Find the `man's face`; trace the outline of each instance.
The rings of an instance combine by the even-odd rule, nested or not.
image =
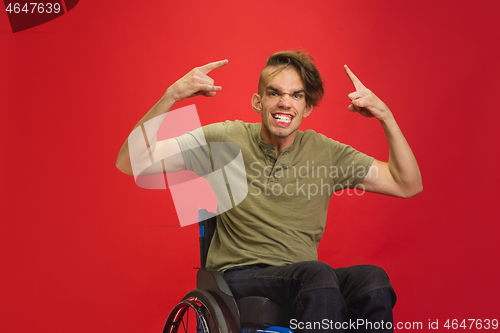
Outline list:
[[[305,90],[301,79],[297,71],[292,67],[287,68],[276,74],[270,75],[278,68],[274,67],[269,67],[264,70],[264,83],[259,95],[254,95],[252,101],[255,111],[262,114],[261,136],[264,140],[272,143],[275,139],[290,137],[292,144],[295,137],[296,131],[299,127],[303,118],[309,115],[312,111],[312,107],[306,105],[306,99]]]

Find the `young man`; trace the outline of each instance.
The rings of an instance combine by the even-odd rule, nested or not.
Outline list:
[[[216,165],[217,156],[209,144],[214,142],[230,142],[239,146],[244,160],[249,194],[240,204],[218,216],[217,229],[212,241],[207,260],[207,267],[221,271],[236,298],[252,295],[266,296],[282,306],[289,308],[297,319],[293,324],[296,332],[343,331],[354,327],[348,324],[362,318],[373,325],[356,328],[367,331],[376,324],[380,331],[392,331],[392,309],[396,298],[388,277],[380,267],[366,265],[335,269],[317,260],[317,247],[324,231],[329,200],[334,191],[348,187],[405,198],[418,194],[423,188],[417,163],[390,110],[380,99],[364,86],[346,66],[345,71],[357,90],[348,95],[352,102],[348,109],[364,116],[377,118],[383,127],[390,145],[390,155],[388,163],[379,161],[313,131],[298,131],[303,118],[309,116],[323,95],[323,85],[319,72],[306,53],[284,51],[271,56],[261,74],[258,91],[252,98],[252,109],[262,115],[262,123],[250,124],[239,121],[212,124],[177,138],[151,144],[150,150],[166,150],[171,157],[164,162],[165,173],[188,169],[200,175],[207,174],[206,165]],[[218,61],[195,69],[169,87],[162,98],[136,126],[168,112],[176,101],[199,95],[213,97],[221,88],[207,75],[210,71],[226,65],[228,61]],[[132,174],[127,140],[118,155],[117,168],[128,174]],[[194,148],[206,141],[208,145],[201,154]]]

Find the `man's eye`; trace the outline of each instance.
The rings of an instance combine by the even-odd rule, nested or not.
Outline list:
[[[271,92],[270,91],[269,96],[274,97],[278,96],[279,95],[275,92]]]
[[[301,94],[295,94],[294,97],[296,99],[300,99],[304,96]]]

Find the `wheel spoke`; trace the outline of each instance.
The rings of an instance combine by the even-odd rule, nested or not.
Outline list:
[[[208,292],[201,290],[196,290],[187,294],[183,300],[174,307],[170,314],[165,327],[164,332],[169,333],[220,333],[221,328],[224,333],[227,330],[222,313],[213,297]],[[188,314],[191,310],[195,313],[192,315]],[[189,321],[194,321],[191,325]]]
[[[184,319],[185,319],[183,315],[182,316],[181,322],[184,329],[184,333],[188,333],[186,325],[187,327],[187,324],[185,324]],[[189,311],[189,308],[187,308],[183,313],[186,311],[190,312]]]

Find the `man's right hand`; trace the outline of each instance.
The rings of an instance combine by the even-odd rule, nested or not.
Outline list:
[[[208,97],[213,97],[223,88],[220,86],[215,86],[212,78],[207,75],[210,71],[226,65],[229,60],[223,60],[221,61],[213,62],[200,67],[196,67],[168,88],[164,95],[171,97],[176,102],[189,98],[200,95]]]
[[[214,84],[214,80],[207,75],[211,71],[227,64],[229,60],[223,60],[204,65],[200,67],[195,68],[168,88],[163,96],[135,126],[134,130],[145,123],[167,113],[171,109],[175,103],[184,99],[200,95],[208,97],[212,97],[223,88]],[[180,149],[175,139],[169,139],[159,143],[163,151],[168,151],[167,155],[174,155],[179,157],[178,160],[170,159],[170,165],[166,166],[164,172],[173,172],[185,169],[184,162],[180,153]],[[118,155],[116,165],[119,170],[129,175],[133,175],[133,171],[130,158],[128,138],[124,143]],[[146,165],[150,160],[150,154],[154,154],[156,148],[156,134],[147,139],[148,151],[142,152]],[[149,131],[152,133],[157,133],[162,121],[158,122],[150,122]],[[141,152],[136,154],[140,156]]]

